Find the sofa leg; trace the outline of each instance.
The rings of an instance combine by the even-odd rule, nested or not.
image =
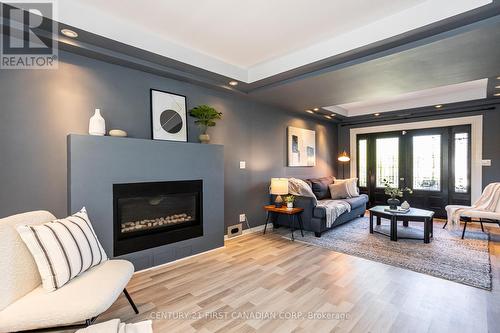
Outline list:
[[[134,302],[126,289],[124,289],[123,292],[125,295],[128,301],[132,307],[135,313],[138,314],[139,314],[139,312]]]
[[[316,237],[320,238],[321,237],[321,233],[319,232],[315,232],[315,237]]]

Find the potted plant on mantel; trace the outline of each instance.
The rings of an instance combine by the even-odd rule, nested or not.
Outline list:
[[[396,210],[398,205],[400,204],[400,201],[396,198],[399,197],[403,197],[404,193],[405,192],[409,192],[407,193],[411,194],[414,192],[409,188],[408,187],[402,188],[396,187],[392,187],[390,182],[386,179],[383,180],[384,184],[384,190],[385,194],[390,196],[390,198],[386,201],[389,205],[389,209],[394,210]]]
[[[200,143],[207,143],[210,141],[210,137],[207,132],[208,128],[216,126],[216,120],[221,119],[222,113],[217,111],[216,109],[208,105],[200,105],[190,110],[190,116],[197,119],[195,122],[199,127],[201,132],[199,136]]]

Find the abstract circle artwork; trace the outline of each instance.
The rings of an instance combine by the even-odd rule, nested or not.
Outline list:
[[[173,134],[177,133],[182,129],[183,121],[181,116],[174,110],[166,109],[168,110],[163,111],[160,116],[160,123],[162,128],[167,132]]]

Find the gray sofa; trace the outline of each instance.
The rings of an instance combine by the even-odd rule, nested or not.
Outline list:
[[[314,203],[314,199],[309,197],[301,197],[299,196],[295,198],[294,206],[297,207],[303,208],[302,218],[304,230],[315,232],[316,237],[321,237],[321,233],[327,230],[326,223],[326,212],[324,207],[316,206]],[[332,228],[364,215],[368,201],[368,197],[366,194],[362,194],[358,197],[348,198],[342,200],[347,202],[351,207],[351,211],[343,213],[336,219],[332,225]],[[304,179],[311,187],[318,201],[322,200],[331,199],[328,185],[334,182],[334,177],[323,177],[325,178]],[[279,218],[275,223],[276,228],[282,225],[284,226],[289,226],[288,219],[283,218]]]

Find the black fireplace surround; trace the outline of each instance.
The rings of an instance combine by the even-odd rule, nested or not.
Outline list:
[[[203,236],[203,228],[202,193],[203,187],[202,180],[192,180],[188,181],[174,181],[139,183],[113,184],[113,203],[114,221],[113,244],[114,256],[118,256],[176,242],[192,238]]]

